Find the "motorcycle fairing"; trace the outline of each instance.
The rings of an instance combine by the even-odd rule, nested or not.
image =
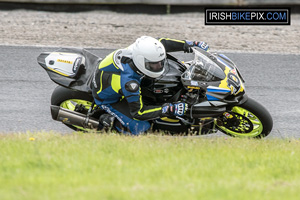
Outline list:
[[[225,88],[212,86],[208,86],[207,88],[206,97],[207,95],[207,100],[210,101],[220,101],[220,99],[226,98],[230,93],[231,91],[230,90]]]
[[[59,85],[79,91],[91,93],[91,89],[90,85],[92,81],[92,77],[96,68],[101,60],[95,55],[84,49],[66,48],[61,48],[54,52],[50,53],[42,53],[38,56],[37,60],[40,65],[46,70],[51,80],[52,80]]]
[[[85,59],[81,54],[71,53],[55,52],[51,52],[45,59],[45,64],[47,68],[55,72],[64,76],[74,78],[79,75],[80,75],[80,71],[85,70]]]
[[[199,89],[201,88],[206,90],[206,97],[208,101],[215,101],[232,102],[236,101],[245,93],[244,88],[244,81],[239,72],[238,69],[232,61],[223,54],[211,54],[207,52],[199,50],[201,51],[195,53],[195,58],[189,69],[182,75],[182,80],[183,84],[188,88]],[[208,75],[210,75],[211,79],[207,79]]]
[[[242,80],[239,76],[235,67],[233,70],[226,66],[225,73],[226,74],[226,78],[223,80],[221,82],[219,86],[221,88],[229,89],[231,94],[231,95],[238,96],[239,93],[244,93],[244,85]]]
[[[208,101],[220,101],[229,100],[225,98],[229,98],[231,100],[235,98],[235,97],[242,96],[245,92],[244,85],[242,80],[238,75],[236,69],[237,68],[230,69],[227,65],[224,72],[226,75],[225,79],[222,80],[218,86],[219,87],[209,86],[207,88],[207,93],[206,93]]]

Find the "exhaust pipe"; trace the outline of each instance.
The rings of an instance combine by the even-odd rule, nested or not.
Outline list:
[[[79,126],[84,128],[93,129],[97,129],[99,124],[99,122],[98,120],[94,118],[90,118],[85,115],[81,113],[69,110],[58,106],[52,105],[51,106],[51,114],[53,119],[57,121],[60,121],[65,124],[70,125]]]

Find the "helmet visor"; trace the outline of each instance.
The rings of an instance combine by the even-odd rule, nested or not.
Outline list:
[[[165,62],[165,59],[162,60],[157,62],[151,62],[146,59],[145,60],[145,68],[150,71],[153,72],[159,72],[163,71]]]

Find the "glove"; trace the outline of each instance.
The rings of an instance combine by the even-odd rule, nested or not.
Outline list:
[[[199,41],[194,41],[194,46],[197,46],[202,49],[206,51],[210,50],[209,49],[209,48],[208,44],[202,41],[198,42]]]
[[[183,116],[185,113],[188,107],[189,106],[185,103],[179,102],[181,103],[169,103],[163,104],[162,109],[162,115],[165,116]]]
[[[184,54],[185,53],[192,53],[193,51],[193,49],[191,47],[195,46],[193,44],[193,42],[187,41],[185,41],[185,43],[183,47]]]
[[[184,52],[187,53],[192,53],[193,51],[191,47],[197,46],[198,47],[206,51],[210,50],[209,49],[209,48],[208,44],[202,41],[198,42],[200,41],[185,41],[184,47],[182,48],[184,48]]]

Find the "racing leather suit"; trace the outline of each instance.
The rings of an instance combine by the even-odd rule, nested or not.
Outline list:
[[[158,106],[143,105],[140,83],[143,76],[138,70],[134,64],[132,59],[121,53],[126,49],[120,49],[113,52],[101,61],[97,69],[94,74],[94,78],[92,82],[92,92],[96,104],[108,113],[115,117],[122,125],[122,129],[119,127],[115,127],[120,131],[124,132],[124,129],[132,134],[137,135],[148,130],[150,128],[150,124],[147,120],[159,118],[162,116],[162,107]],[[167,38],[160,38],[159,41],[164,45],[166,52],[183,51],[186,46],[186,40],[175,40]]]

